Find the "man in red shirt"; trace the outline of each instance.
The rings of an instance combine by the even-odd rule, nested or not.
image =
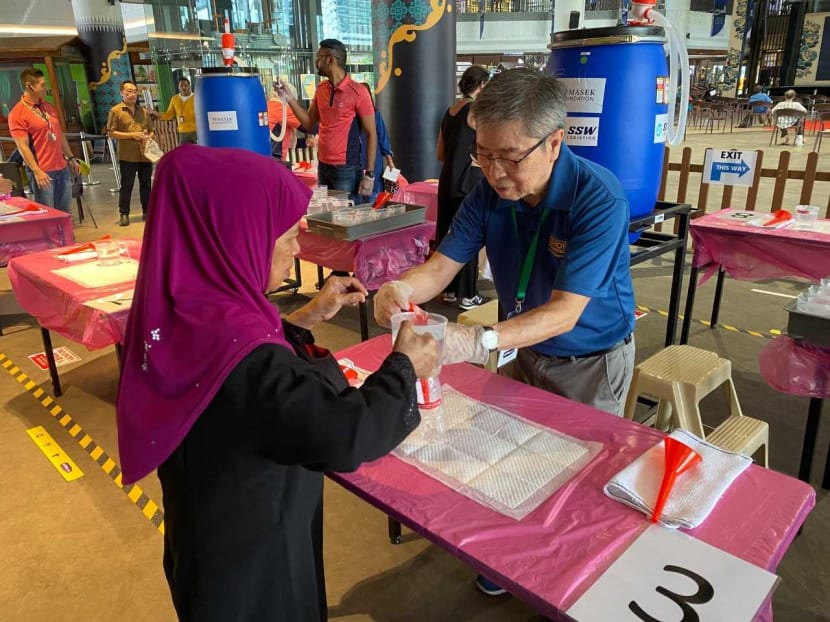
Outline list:
[[[327,79],[319,85],[308,111],[286,92],[286,99],[290,107],[305,129],[311,131],[319,121],[318,158],[318,183],[333,189],[347,191],[355,202],[364,202],[373,194],[374,178],[374,162],[377,149],[377,136],[373,104],[368,92],[360,83],[352,81],[345,68],[347,55],[345,47],[339,40],[325,39],[320,44],[315,61],[318,73]],[[366,168],[362,165],[360,139],[361,129],[366,133],[367,139],[366,151],[367,155]]]
[[[79,173],[79,165],[61,128],[55,108],[45,101],[46,81],[42,70],[31,68],[22,71],[20,77],[24,93],[19,101],[10,111],[8,121],[10,133],[35,182],[34,195],[36,202],[71,214],[71,189],[70,168],[75,175]]]

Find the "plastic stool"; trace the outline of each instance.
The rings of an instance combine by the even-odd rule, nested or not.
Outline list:
[[[461,313],[457,317],[457,323],[462,325],[473,326],[491,326],[498,322],[498,300],[494,299],[480,306]],[[484,367],[489,371],[496,372],[498,368],[498,352],[493,352]]]
[[[706,440],[723,448],[747,455],[753,455],[763,446],[763,464],[767,467],[769,427],[766,422],[743,416],[731,376],[731,361],[719,357],[716,353],[685,345],[667,347],[635,367],[625,409],[625,418],[633,419],[637,398],[641,393],[659,398],[657,421],[659,426],[685,429],[701,438],[706,438],[699,408],[700,401],[719,387],[723,389],[729,404],[730,417],[714,430]]]

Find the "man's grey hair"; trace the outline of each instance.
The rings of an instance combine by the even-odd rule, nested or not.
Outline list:
[[[477,126],[494,126],[509,122],[519,121],[530,137],[543,138],[557,129],[564,128],[567,109],[566,88],[563,82],[551,76],[529,68],[517,68],[501,72],[488,82],[472,104],[471,112]]]

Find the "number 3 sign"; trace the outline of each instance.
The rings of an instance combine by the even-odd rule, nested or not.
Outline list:
[[[582,596],[566,613],[577,621],[596,622],[607,620],[615,622],[734,622],[751,621],[761,605],[777,583],[778,576],[682,533],[652,525],[630,546]]]

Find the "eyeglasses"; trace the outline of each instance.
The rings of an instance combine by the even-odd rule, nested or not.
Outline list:
[[[503,158],[477,153],[477,144],[475,143],[471,146],[470,153],[471,160],[481,168],[489,168],[494,162],[498,161],[506,172],[515,172],[518,168],[519,164],[526,159],[544,143],[554,132],[550,132],[529,149],[524,155],[517,159]]]

